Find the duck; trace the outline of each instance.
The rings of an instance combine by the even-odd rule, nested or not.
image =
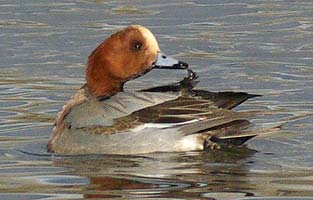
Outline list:
[[[47,151],[58,154],[118,154],[122,155],[135,154],[143,154],[157,152],[176,152],[214,150],[241,145],[258,134],[250,130],[251,123],[248,119],[255,115],[252,111],[233,111],[232,109],[250,98],[261,96],[242,92],[212,92],[194,88],[199,81],[195,72],[191,70],[188,64],[163,54],[153,33],[146,27],[139,25],[131,25],[113,34],[103,41],[88,57],[86,72],[86,82],[69,100],[58,113],[55,120],[52,135],[47,144]],[[124,84],[151,71],[159,69],[170,70],[185,70],[188,74],[181,81],[135,91],[124,91]]]

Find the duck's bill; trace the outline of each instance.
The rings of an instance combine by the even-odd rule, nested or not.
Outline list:
[[[167,56],[160,52],[159,52],[157,56],[157,60],[155,62],[154,61],[153,68],[166,69],[186,69],[188,68],[188,64]]]

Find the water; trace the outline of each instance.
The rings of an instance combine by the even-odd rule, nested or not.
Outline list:
[[[313,137],[311,136],[313,127],[313,67],[313,2],[309,0],[263,1],[234,0],[188,1],[121,1],[83,0],[71,1],[51,0],[36,1],[1,0],[0,5],[0,187],[0,199],[78,199],[87,198],[140,199],[261,199],[277,197],[305,199],[313,195]],[[60,157],[46,153],[45,146],[51,133],[52,125],[56,113],[64,103],[79,87],[84,81],[84,73],[86,57],[103,39],[120,28],[131,24],[139,24],[149,27],[155,34],[159,41],[162,51],[179,59],[188,62],[200,77],[199,88],[215,91],[244,91],[260,94],[264,96],[248,102],[237,109],[258,109],[272,111],[273,115],[254,119],[255,126],[264,127],[282,125],[282,129],[278,133],[261,136],[249,142],[247,147],[214,152],[164,153],[134,156],[91,155],[74,157]],[[167,81],[174,82],[186,74],[179,72],[159,70],[150,73],[144,77],[126,84],[129,89],[138,89],[145,85],[158,85]]]

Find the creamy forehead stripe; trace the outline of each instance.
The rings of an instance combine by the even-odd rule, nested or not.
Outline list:
[[[150,30],[147,29],[143,27],[139,27],[139,29],[143,35],[149,42],[148,44],[152,46],[153,44],[154,48],[160,49],[159,48],[158,43],[155,37]]]

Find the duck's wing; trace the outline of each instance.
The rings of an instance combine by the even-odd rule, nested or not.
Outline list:
[[[247,135],[240,132],[247,128],[250,123],[247,119],[253,115],[253,113],[247,112],[237,112],[225,109],[218,108],[212,100],[189,96],[182,96],[168,95],[164,97],[164,93],[148,92],[141,92],[139,93],[121,93],[118,98],[96,103],[95,105],[89,104],[81,105],[69,114],[66,121],[69,129],[78,129],[95,134],[103,134],[107,135],[118,134],[127,132],[134,133],[154,131],[161,130],[166,130],[170,133],[176,132],[183,137],[194,134],[201,134],[205,137],[209,137],[218,141],[234,141],[238,144],[243,142],[252,137],[252,134]]]
[[[254,94],[250,94],[243,92],[213,92],[202,90],[198,90],[194,89],[195,85],[200,81],[197,81],[197,76],[193,71],[189,70],[189,76],[178,82],[172,84],[154,87],[142,90],[140,91],[143,92],[172,92],[181,93],[188,96],[193,96],[212,101],[214,105],[220,108],[229,109],[231,109],[239,105],[249,99],[252,98],[261,96],[262,95]]]
[[[148,108],[135,112],[130,116],[138,122],[144,123],[150,127],[171,128],[179,132],[185,136],[196,134],[200,134],[214,142],[230,145],[239,145],[257,135],[255,132],[247,131],[246,130],[250,125],[248,119],[260,113],[252,111],[240,112],[218,108],[215,104],[217,103],[207,99],[195,99],[195,97],[179,97],[179,98]]]
[[[211,106],[209,110],[213,113],[205,115],[206,109],[203,110],[202,103],[198,104],[198,101],[194,101],[195,104],[191,107],[199,109],[190,112],[198,113],[196,112],[200,110],[204,112],[198,116],[202,116],[201,121],[190,124],[189,128],[185,128],[189,125],[184,126],[181,130],[184,134],[190,134],[201,133],[210,139],[210,141],[221,144],[230,145],[240,145],[257,135],[255,131],[246,131],[250,124],[250,123],[246,118],[250,116],[243,116],[253,114],[248,112],[244,114],[231,111],[228,112],[224,109],[231,109],[239,105],[249,99],[252,98],[262,96],[255,94],[250,94],[243,92],[213,92],[202,90],[196,90],[192,88],[198,83],[196,74],[191,71],[188,77],[184,78],[182,81],[168,85],[160,86],[142,90],[144,92],[177,92],[203,100],[204,105]],[[177,119],[177,116],[173,116],[171,120],[181,120],[183,118]],[[216,110],[212,105],[216,106],[217,108],[221,108],[224,110]],[[185,120],[192,116],[185,115]],[[165,120],[161,116],[160,121]],[[180,105],[176,104],[177,99],[173,104]],[[169,118],[165,119],[169,121]],[[184,109],[183,105],[181,108]]]
[[[198,96],[204,99],[207,99],[213,101],[215,106],[226,109],[231,109],[239,105],[247,100],[251,98],[258,97],[262,96],[261,95],[255,94],[251,94],[243,92],[213,92],[202,90],[192,90],[192,94],[196,96]]]

